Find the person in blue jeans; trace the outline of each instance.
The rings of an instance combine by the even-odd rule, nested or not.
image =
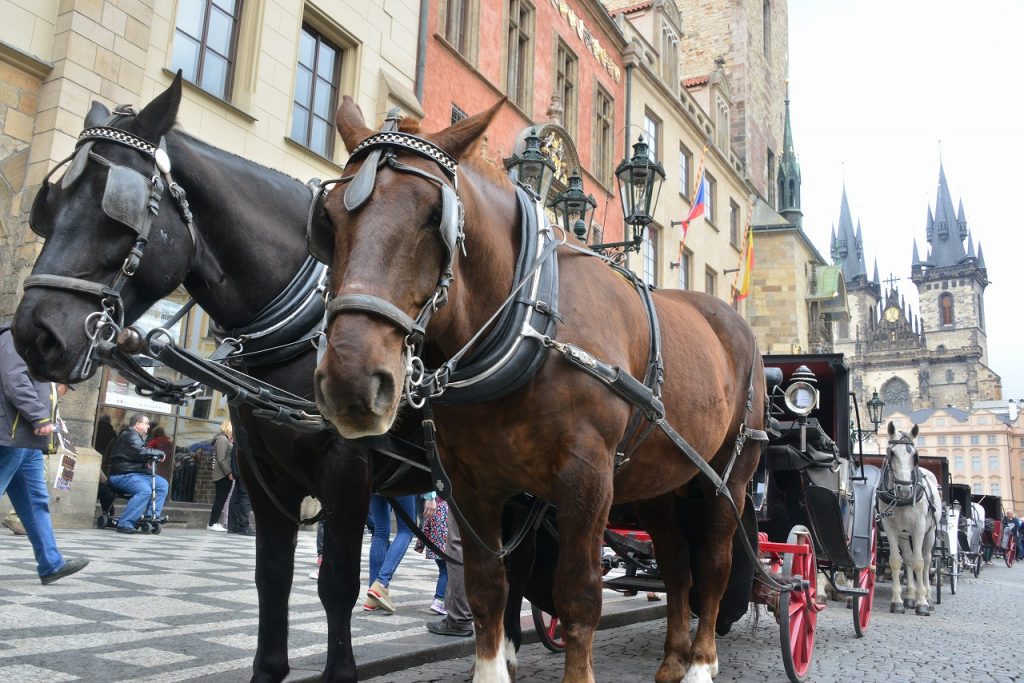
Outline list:
[[[129,420],[129,425],[117,438],[111,447],[109,462],[110,472],[109,481],[112,486],[131,495],[118,521],[117,532],[132,534],[137,533],[136,524],[146,510],[150,500],[152,490],[150,461],[162,461],[165,455],[160,449],[146,447],[144,440],[150,425],[149,418],[141,414],[133,414]],[[160,519],[169,488],[167,480],[161,476],[155,475],[156,491],[155,516]]]
[[[50,502],[42,450],[51,448],[56,424],[57,387],[47,382],[37,382],[30,377],[25,363],[14,348],[9,325],[0,325],[0,495],[7,494],[24,527],[37,563],[37,572],[43,584],[49,584],[83,569],[90,561],[84,558],[64,558],[57,547],[53,531],[49,507]]]
[[[373,523],[373,533],[369,556],[370,584],[364,609],[368,611],[382,610],[388,613],[395,613],[395,606],[390,596],[388,587],[411,542],[413,534],[401,517],[397,517],[397,531],[394,539],[390,539],[391,521],[388,500],[381,496],[372,495],[370,502],[370,513]],[[395,502],[406,512],[408,518],[414,520],[416,514],[415,507],[416,495],[396,497]]]

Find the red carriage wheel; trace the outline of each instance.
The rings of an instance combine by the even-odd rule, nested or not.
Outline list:
[[[854,628],[857,637],[862,637],[866,631],[870,622],[876,579],[877,555],[877,529],[873,527],[871,533],[871,548],[868,566],[858,571],[857,587],[868,590],[867,595],[853,597],[852,605]]]
[[[808,582],[808,588],[803,591],[782,592],[779,599],[780,636],[784,666],[791,681],[798,683],[805,679],[812,660],[817,614],[820,609],[817,604],[817,567],[810,533],[805,526],[796,525],[790,533],[787,544],[805,546],[805,552],[788,552],[784,554],[782,573],[787,576],[799,576]]]
[[[1007,545],[1004,554],[1004,559],[1005,563],[1008,568],[1012,567],[1016,559],[1017,549],[1017,542],[1012,531],[1008,538]]]
[[[562,628],[558,617],[547,613],[542,610],[535,605],[531,605],[533,621],[540,641],[549,651],[559,653],[564,652],[566,645]]]

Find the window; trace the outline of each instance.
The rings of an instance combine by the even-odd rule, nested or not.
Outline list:
[[[956,472],[963,472],[964,468],[964,458],[961,454],[957,456],[954,456],[954,468]]]
[[[947,420],[945,417],[941,417],[936,419],[936,424],[939,426],[946,426],[947,422]]]
[[[717,183],[714,177],[709,173],[705,172],[705,204],[704,217],[707,222],[714,224],[716,215],[714,211],[717,187]]]
[[[1024,438],[1020,438],[1019,441],[1019,447],[1024,448]]]
[[[961,435],[954,435],[953,438],[953,444],[954,446],[958,446],[962,445],[963,440]]]
[[[948,369],[945,374],[946,380],[946,382],[954,382],[955,378],[954,373],[952,369]],[[944,350],[946,349],[941,349]]]
[[[578,59],[563,42],[559,41],[557,50],[556,63],[556,83],[555,94],[560,96],[563,109],[563,118],[562,125],[567,130],[571,137],[576,138],[578,64]]]
[[[927,445],[927,437],[923,435],[919,435],[916,440],[918,446],[923,446]]]
[[[614,130],[614,111],[612,97],[598,85],[595,90],[594,127],[593,142],[594,146],[593,163],[593,172],[595,177],[606,186],[612,186]]]
[[[990,482],[990,494],[996,496],[1001,495],[1001,487],[999,482]]]
[[[953,325],[954,321],[953,296],[947,292],[940,295],[939,300],[940,317],[941,325]]]
[[[444,36],[448,43],[464,56],[468,56],[469,48],[469,22],[470,0],[446,0],[445,7],[445,29]]]
[[[777,203],[776,186],[777,182],[776,177],[776,162],[774,153],[771,149],[767,149],[767,188],[768,196],[767,200],[769,205],[773,208],[780,208]],[[788,207],[780,207],[783,208],[790,208]]]
[[[947,445],[947,437],[945,436],[939,436],[937,437],[938,445],[941,446]]]
[[[642,279],[645,284],[652,285],[657,285],[658,245],[658,230],[649,225],[644,233],[642,249]]]
[[[291,138],[324,157],[332,158],[336,130],[334,124],[342,51],[305,23],[299,37],[299,54],[295,77],[295,91],[293,104]]]
[[[533,19],[533,8],[522,0],[509,0],[508,11],[507,52],[507,80],[506,91],[512,101],[522,109],[526,110],[530,100],[529,78],[531,70]]]
[[[652,161],[656,161],[660,158],[659,145],[660,120],[649,111],[645,111],[643,124],[644,130],[644,135],[649,147],[649,154]]]
[[[691,177],[692,169],[692,154],[686,146],[680,143],[679,154],[679,192],[684,198],[689,198],[693,190]]]
[[[972,494],[983,494],[982,486],[982,482],[972,482]]]
[[[692,253],[685,248],[678,266],[679,271],[677,284],[679,289],[690,289],[691,273]]]
[[[996,435],[993,434],[987,435],[987,444],[990,445],[994,445],[998,442],[997,441]]]
[[[717,274],[712,268],[706,268],[705,277],[705,292],[711,295],[715,295],[717,290]]]
[[[740,207],[731,198],[729,202],[730,212],[730,244],[736,248],[740,248]]]
[[[716,144],[721,150],[725,151],[729,149],[730,145],[730,138],[731,134],[729,116],[730,115],[728,102],[723,97],[719,96],[716,100],[716,119],[715,124],[716,140]]]
[[[661,32],[661,43],[660,56],[661,77],[673,92],[677,92],[679,87],[678,66],[679,62],[678,47],[679,39],[674,29],[666,23],[662,23]]]
[[[235,54],[242,0],[180,0],[178,7],[171,70],[182,69],[184,78],[219,98],[230,100],[235,61]]]
[[[988,467],[990,472],[997,472],[999,469],[998,455],[988,455]]]
[[[770,60],[771,42],[771,4],[770,0],[764,0],[762,12],[763,16],[763,55]]]
[[[450,120],[452,125],[464,119],[468,118],[468,114],[462,108],[457,105],[453,103],[451,107],[451,115]]]
[[[981,456],[977,455],[971,455],[971,465],[972,471],[980,471],[981,467]]]
[[[980,445],[980,436],[978,435],[970,435],[969,439],[970,441],[970,445]]]

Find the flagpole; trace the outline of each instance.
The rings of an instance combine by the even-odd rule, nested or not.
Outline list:
[[[690,196],[691,202],[696,200],[696,196],[700,185],[703,181],[703,171],[706,154],[708,150],[708,144],[706,143],[702,146],[702,151],[698,166],[698,170],[695,176],[694,186]],[[682,237],[679,244],[676,262],[679,263],[679,267],[682,268],[682,263],[685,246],[685,242],[688,230],[688,226],[684,224]]]

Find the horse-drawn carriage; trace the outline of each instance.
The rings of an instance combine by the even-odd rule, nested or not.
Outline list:
[[[1001,497],[987,494],[974,494],[971,501],[983,507],[985,517],[984,528],[982,534],[982,552],[985,562],[991,562],[994,557],[1001,557],[1009,569],[1016,561],[1018,541],[1016,524],[1007,524]]]
[[[954,484],[949,485],[947,497],[951,508],[957,511],[958,524],[957,529],[957,543],[958,565],[961,573],[967,572],[972,573],[975,578],[979,576],[983,562],[983,550],[981,542],[985,519],[985,512],[983,507],[973,501],[970,486],[965,484]]]
[[[717,632],[723,636],[746,611],[749,601],[766,605],[779,624],[784,666],[791,681],[804,680],[812,660],[817,615],[825,606],[819,599],[818,574],[822,573],[837,593],[852,597],[854,631],[862,636],[870,622],[875,580],[875,491],[879,477],[879,468],[862,462],[853,451],[850,435],[851,407],[855,402],[849,391],[849,371],[841,355],[764,356],[772,417],[768,441],[750,487],[742,524],[734,541],[732,576],[719,613]],[[616,552],[609,564],[625,567],[626,574],[605,581],[605,587],[625,592],[664,590],[647,534],[630,518],[628,509],[614,509],[604,541]],[[801,578],[801,588],[790,591],[769,588],[757,577],[738,534],[745,534],[759,552],[757,562],[774,575]],[[688,517],[698,518],[705,513],[704,500],[696,494],[688,500]]]

